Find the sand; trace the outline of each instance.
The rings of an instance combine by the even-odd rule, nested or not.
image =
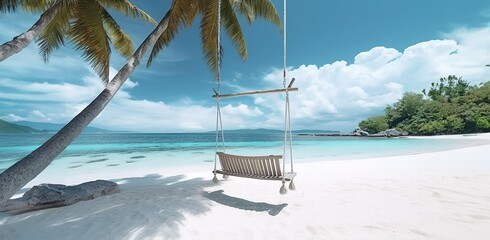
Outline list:
[[[126,172],[109,172],[70,177],[56,183],[73,184],[92,180],[96,177],[115,181],[120,184],[122,192],[69,206],[22,213],[0,213],[0,239],[219,239],[436,239],[490,239],[490,144],[473,147],[405,156],[337,161],[316,161],[295,164],[295,171],[299,173],[295,180],[297,190],[284,195],[278,194],[281,182],[231,178],[221,181],[220,185],[212,185],[211,166],[150,170]],[[475,138],[490,140],[490,133],[471,136],[448,136],[462,139]],[[46,176],[31,183],[52,182],[57,176]]]

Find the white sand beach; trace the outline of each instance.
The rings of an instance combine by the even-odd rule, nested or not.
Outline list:
[[[54,176],[48,172],[31,182],[29,186],[45,182],[67,184],[76,184],[97,179],[114,180],[120,184],[122,192],[69,206],[21,213],[0,213],[0,239],[178,239],[397,239],[463,239],[480,240],[490,239],[490,144],[438,152],[381,158],[329,161],[318,159],[295,164],[295,170],[298,174],[295,180],[297,190],[284,195],[279,194],[280,182],[255,180],[232,177],[215,186],[211,181],[212,165],[183,168],[169,168],[137,169],[121,172],[87,173],[74,176]],[[459,139],[477,138],[490,140],[490,133],[468,136],[445,136]]]

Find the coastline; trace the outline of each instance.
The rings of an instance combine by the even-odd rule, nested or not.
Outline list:
[[[279,195],[280,182],[230,178],[217,185],[211,183],[210,163],[189,167],[159,168],[97,173],[91,172],[65,178],[47,174],[28,185],[46,182],[73,184],[98,178],[119,182],[122,192],[69,206],[23,213],[0,213],[0,239],[52,239],[62,236],[67,239],[288,239],[486,239],[490,234],[490,193],[490,161],[487,156],[490,151],[490,144],[443,151],[378,158],[324,161],[312,160],[295,164],[295,171],[299,173],[295,180],[297,191],[289,191],[287,195]],[[457,135],[432,137],[438,138],[475,139],[490,140],[490,133],[467,136]]]

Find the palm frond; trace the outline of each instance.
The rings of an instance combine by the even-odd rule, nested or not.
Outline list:
[[[226,1],[222,1],[222,8],[221,12],[222,18],[221,17],[225,29],[227,33],[234,45],[242,59],[242,60],[246,60],[247,56],[247,50],[245,41],[240,25],[239,21],[235,14],[232,4],[228,1],[224,0]]]
[[[168,18],[168,24],[167,28],[159,38],[155,44],[153,48],[147,63],[147,67],[149,67],[154,59],[163,48],[169,45],[171,41],[176,35],[182,26],[190,27],[190,26],[197,15],[199,4],[194,0],[174,0],[170,8],[165,17]]]
[[[269,0],[238,0],[234,2],[236,7],[240,12],[240,13],[244,15],[249,23],[255,20],[256,17],[260,17],[274,24],[282,29],[281,22],[280,18],[276,9],[272,2]]]
[[[239,22],[235,13],[235,10],[244,15],[247,22],[250,23],[254,21],[257,16],[271,22],[280,28],[281,28],[281,22],[276,9],[270,0],[223,0],[221,7],[221,17],[224,28],[243,60],[247,59],[247,50],[243,34]],[[219,66],[218,46],[221,57],[223,49],[217,45],[217,36],[218,32],[217,25],[217,0],[202,0],[202,4],[201,8],[202,18],[200,27],[201,31],[202,49],[204,53],[206,62],[213,72],[217,77],[218,64]]]
[[[42,56],[44,61],[48,63],[50,55],[53,51],[59,49],[60,46],[64,45],[64,38],[68,32],[69,28],[69,20],[71,17],[71,11],[67,10],[72,6],[64,5],[59,5],[60,8],[57,13],[55,17],[47,26],[37,39],[37,42],[39,47],[39,51]]]
[[[217,7],[218,9],[218,4],[216,0],[203,0],[203,4],[201,5],[201,9],[202,17],[200,25],[201,33],[202,49],[206,61],[211,70],[217,78],[218,70],[218,64],[219,64],[217,36],[218,34],[218,14]]]
[[[0,12],[15,12],[19,6],[20,6],[23,1],[21,0],[0,0]]]
[[[63,0],[23,0],[22,7],[24,11],[34,13],[44,12],[51,7],[56,3]]]
[[[56,0],[0,0],[0,12],[15,12],[19,6],[20,7],[25,11],[28,12],[44,12],[56,2]]]
[[[74,16],[73,22],[69,31],[68,34],[74,44],[76,49],[82,51],[84,59],[89,62],[96,73],[97,73],[104,83],[108,83],[109,79],[109,64],[111,48],[110,47],[110,40],[105,31],[101,15],[102,13],[102,7],[98,4],[93,4],[92,0],[78,0],[77,7],[73,10]]]
[[[114,46],[117,51],[123,56],[128,58],[133,54],[134,50],[134,45],[129,35],[126,34],[112,17],[103,7],[101,10],[101,15],[105,28],[108,32]]]
[[[106,9],[111,8],[127,16],[130,16],[134,18],[140,18],[146,22],[151,23],[156,25],[157,23],[151,16],[144,11],[137,7],[128,0],[96,0]]]
[[[152,63],[154,59],[158,54],[164,47],[168,46],[172,39],[175,37],[179,30],[180,26],[176,23],[175,19],[170,17],[171,13],[172,12],[166,13],[169,17],[169,22],[167,28],[158,39],[153,47],[149,58],[147,62],[147,67],[151,66]]]
[[[245,3],[243,0],[231,0],[229,1],[233,1],[233,5],[235,9],[236,9],[244,16],[246,20],[249,25],[254,21],[256,17],[255,13],[249,4]]]

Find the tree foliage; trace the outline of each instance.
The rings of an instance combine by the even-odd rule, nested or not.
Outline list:
[[[39,46],[42,57],[46,63],[53,52],[65,44],[66,40],[70,41],[77,50],[81,51],[85,60],[89,63],[105,84],[109,82],[109,62],[111,54],[111,46],[123,56],[128,58],[134,53],[133,42],[116,21],[111,14],[115,12],[127,16],[141,19],[147,22],[156,24],[155,20],[128,0],[0,0],[0,12],[13,12],[21,7],[24,11],[36,13],[43,12],[39,20],[27,32],[0,46],[0,56],[12,56],[11,46],[18,48],[17,52],[26,47],[32,40],[25,40],[25,44],[20,45],[16,39],[26,39],[22,35],[34,36]],[[7,57],[0,57],[1,61]]]
[[[446,78],[440,78],[439,83],[432,83],[431,88],[427,94],[432,100],[436,101],[440,101],[451,102],[454,98],[462,96],[471,88],[469,83],[461,78],[457,78],[455,75],[451,75]],[[425,92],[425,89],[422,91]]]
[[[359,125],[362,128],[368,129],[375,125],[375,118],[379,121],[384,117],[388,126],[385,128],[394,128],[403,129],[413,135],[428,135],[451,134],[473,133],[480,132],[490,132],[490,81],[478,86],[472,86],[466,81],[460,77],[451,75],[446,78],[442,78],[436,83],[432,83],[429,91],[422,90],[422,94],[411,92],[406,92],[403,97],[393,104],[386,107],[384,116],[375,116],[362,121]]]
[[[150,66],[153,60],[163,48],[167,46],[182,26],[190,26],[194,21],[197,16],[201,16],[200,27],[201,42],[205,60],[207,64],[216,77],[218,76],[218,67],[221,62],[222,56],[224,52],[222,46],[218,46],[218,0],[202,0],[198,1],[180,0],[173,0],[173,9],[176,13],[170,16],[168,30],[160,36],[155,45],[146,66]],[[242,60],[246,60],[248,54],[242,28],[239,21],[239,17],[244,17],[247,23],[250,24],[257,18],[261,18],[281,28],[281,21],[278,13],[274,5],[271,0],[242,0],[238,1],[232,0],[221,1],[220,10],[221,8],[221,30],[229,37]]]
[[[371,134],[377,133],[385,130],[389,127],[385,116],[381,115],[377,116],[375,116],[367,118],[367,119],[360,122],[359,125],[360,128],[370,133]]]

